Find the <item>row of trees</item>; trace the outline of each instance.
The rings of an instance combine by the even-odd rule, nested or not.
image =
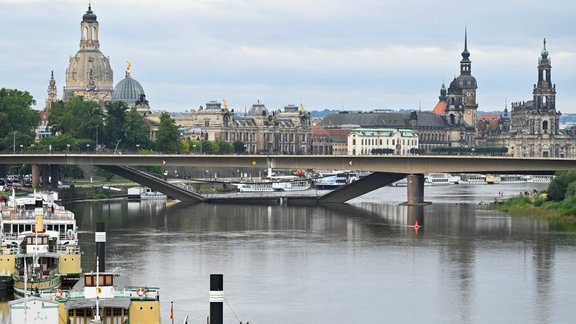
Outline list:
[[[37,151],[68,151],[72,152],[101,150],[108,151],[124,150],[145,152],[152,151],[171,153],[226,154],[234,153],[239,154],[246,152],[244,143],[238,141],[232,144],[222,141],[181,141],[178,127],[168,113],[161,114],[155,141],[150,141],[150,127],[145,120],[134,108],[130,109],[124,102],[108,102],[103,106],[96,102],[86,101],[79,97],[73,98],[65,102],[59,101],[52,104],[48,121],[53,136],[47,137],[35,144],[35,130],[41,121],[38,112],[31,107],[36,103],[32,96],[27,92],[1,88],[0,94],[0,151],[32,150]]]

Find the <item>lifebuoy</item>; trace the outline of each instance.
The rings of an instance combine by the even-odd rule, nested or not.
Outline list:
[[[56,298],[59,299],[62,297],[63,291],[60,289],[55,289],[54,293]]]
[[[70,240],[74,239],[74,233],[72,229],[68,229],[67,232],[67,236]]]
[[[139,288],[136,290],[136,294],[140,297],[143,297],[145,295],[146,291],[146,289],[144,288]]]

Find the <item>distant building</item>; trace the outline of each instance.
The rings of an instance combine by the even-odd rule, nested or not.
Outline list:
[[[572,158],[576,157],[576,141],[571,135],[561,130],[559,121],[561,113],[556,110],[556,88],[551,79],[551,62],[544,38],[544,43],[538,63],[538,79],[533,88],[533,99],[529,101],[512,103],[512,115],[510,128],[505,127],[500,130],[495,126],[478,134],[480,144],[490,146],[503,146],[508,148],[508,154],[517,157],[543,157]],[[498,124],[504,125],[507,121]]]
[[[83,97],[86,100],[100,101],[110,101],[113,91],[113,72],[108,58],[99,50],[99,25],[96,16],[91,9],[91,5],[89,5],[87,10],[83,17],[81,24],[81,33],[80,48],[74,57],[70,58],[68,67],[66,71],[66,84],[63,95],[63,101],[75,96]]]
[[[278,111],[270,111],[259,101],[253,105],[245,116],[236,116],[234,109],[229,109],[225,100],[223,108],[221,102],[211,101],[206,104],[206,108],[201,107],[194,115],[194,131],[188,132],[192,140],[224,141],[229,143],[242,142],[247,153],[258,154],[309,154],[311,150],[311,133],[310,114],[294,105],[289,105]]]
[[[312,154],[317,155],[348,155],[348,134],[353,130],[345,128],[344,129],[336,128],[326,128],[315,126],[312,129]]]
[[[348,155],[363,155],[382,154],[381,151],[388,150],[395,155],[407,155],[412,154],[414,149],[418,149],[418,136],[413,130],[407,129],[375,129],[358,128],[351,131],[347,137]]]

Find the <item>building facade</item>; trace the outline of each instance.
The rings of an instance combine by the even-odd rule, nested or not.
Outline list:
[[[407,129],[373,129],[359,128],[351,131],[347,138],[348,155],[361,155],[384,154],[383,152],[388,151],[395,155],[408,155],[413,154],[413,150],[418,148],[418,135],[413,130]]]
[[[538,69],[537,83],[533,86],[532,100],[512,103],[511,110],[511,124],[509,130],[505,128],[497,132],[487,132],[479,133],[479,139],[482,144],[489,146],[503,146],[508,148],[508,155],[519,157],[541,157],[572,158],[576,157],[576,140],[569,134],[560,130],[559,121],[561,113],[556,110],[556,88],[551,79],[551,60],[544,40],[543,47],[538,62]],[[502,124],[507,124],[505,120]]]
[[[245,146],[245,152],[252,154],[311,154],[311,133],[310,114],[294,105],[288,105],[282,110],[270,111],[259,101],[252,106],[245,116],[237,116],[234,109],[229,109],[225,100],[223,107],[221,102],[211,101],[206,104],[206,108],[201,107],[194,115],[194,130],[190,132],[190,140],[224,141],[229,143],[242,142]]]

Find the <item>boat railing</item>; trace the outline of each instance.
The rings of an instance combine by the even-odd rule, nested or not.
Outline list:
[[[123,287],[125,288],[115,290],[114,293],[113,298],[119,298],[142,299],[159,299],[159,287]],[[62,293],[63,296],[66,296],[71,299],[80,299],[85,298],[85,291],[65,290]]]
[[[17,246],[2,246],[0,249],[2,255],[15,255],[17,254],[19,250]]]
[[[54,251],[55,252],[61,254],[80,254],[80,249],[79,245],[63,245],[62,244],[55,246]]]
[[[34,210],[12,209],[2,209],[2,220],[27,219],[35,219],[36,214]],[[43,214],[44,220],[71,220],[75,219],[74,213],[70,211],[57,209],[53,211],[49,209],[45,209]]]

